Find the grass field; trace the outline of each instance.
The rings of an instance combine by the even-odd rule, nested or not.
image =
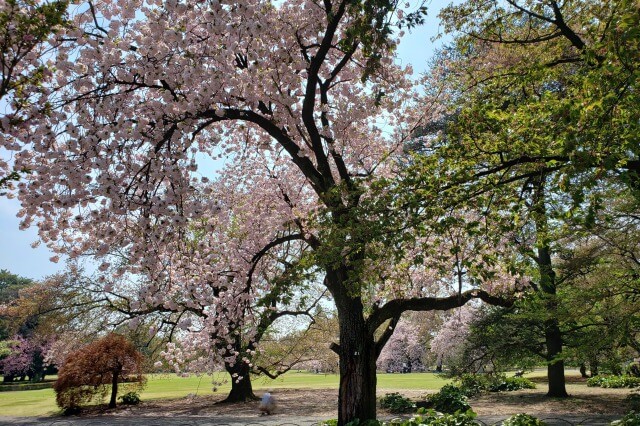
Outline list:
[[[146,401],[161,399],[181,398],[189,394],[207,395],[211,394],[213,386],[217,387],[216,391],[221,397],[226,395],[230,388],[230,383],[215,384],[211,382],[224,380],[229,376],[220,373],[212,376],[192,377],[181,378],[173,374],[163,374],[149,375],[147,385],[141,394],[141,400]],[[0,416],[45,416],[57,413],[58,409],[55,403],[55,397],[52,389],[45,390],[5,392],[0,393]],[[309,388],[313,389],[338,388],[338,376],[334,374],[316,374],[304,372],[290,372],[274,380],[263,378],[254,379],[253,384],[254,389],[257,393],[269,389],[296,388]],[[448,381],[430,373],[413,373],[409,374],[378,374],[378,389],[387,392],[405,390],[436,390],[443,386]]]

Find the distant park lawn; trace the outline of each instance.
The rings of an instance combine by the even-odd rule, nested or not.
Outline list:
[[[207,395],[211,394],[213,386],[221,397],[226,395],[230,388],[230,383],[214,384],[213,381],[224,381],[229,377],[224,374],[220,373],[212,376],[192,377],[179,377],[174,374],[160,374],[148,375],[148,384],[140,395],[143,401],[165,399],[182,398],[189,394]],[[0,392],[0,416],[49,416],[59,412],[55,402],[55,395],[52,389],[42,390]],[[266,378],[254,378],[253,383],[254,390],[258,392],[269,389],[293,388],[334,389],[338,387],[338,374],[316,374],[304,372],[290,372],[274,380]],[[411,373],[409,374],[378,374],[378,391],[425,390],[437,390],[449,381],[431,373]]]

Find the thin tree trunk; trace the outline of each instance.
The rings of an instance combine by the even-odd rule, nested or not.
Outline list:
[[[111,396],[110,401],[108,407],[111,408],[115,408],[116,406],[116,401],[118,389],[118,379],[121,372],[121,368],[118,368],[113,371],[112,383]]]
[[[565,385],[564,362],[562,358],[563,337],[557,316],[557,286],[556,273],[553,267],[551,254],[552,250],[547,239],[549,231],[545,197],[545,178],[542,174],[536,184],[533,211],[537,236],[538,250],[537,264],[540,277],[539,287],[545,300],[545,304],[547,312],[547,319],[544,324],[545,342],[547,351],[548,373],[548,391],[547,396],[556,397],[568,397]]]

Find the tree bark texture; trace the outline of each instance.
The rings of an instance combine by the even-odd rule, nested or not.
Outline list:
[[[340,372],[338,422],[341,426],[356,419],[362,421],[376,418],[376,355],[373,337],[369,332],[367,325],[363,317],[359,299],[352,300],[352,308],[345,311],[339,309],[340,327],[340,346],[339,350]]]
[[[225,403],[254,401],[258,399],[253,392],[250,374],[250,369],[247,364],[239,360],[237,363],[232,366],[228,364],[225,365],[225,369],[231,375],[231,389],[226,399],[221,402]],[[240,381],[237,379],[241,377]]]
[[[550,320],[545,323],[545,339],[547,348],[548,376],[548,391],[547,396],[554,397],[568,397],[565,384],[564,361],[560,358],[562,351],[562,334],[558,324],[557,320]]]

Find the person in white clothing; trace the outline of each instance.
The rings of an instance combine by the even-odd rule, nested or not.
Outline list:
[[[260,403],[259,408],[261,415],[268,415],[272,414],[275,408],[275,400],[273,396],[268,392],[266,392],[263,396]]]

